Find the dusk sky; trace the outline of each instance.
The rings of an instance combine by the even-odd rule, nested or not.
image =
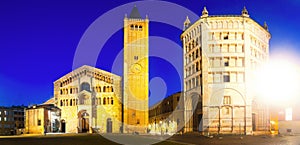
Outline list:
[[[115,8],[133,1],[113,0],[100,1],[95,0],[91,1],[79,0],[74,1],[68,0],[0,0],[0,66],[0,106],[39,104],[44,102],[53,96],[53,82],[73,70],[74,54],[83,35],[92,23],[99,17]],[[270,53],[287,51],[300,58],[300,24],[300,0],[265,0],[261,1],[245,0],[178,0],[171,2],[182,6],[200,16],[205,5],[210,15],[226,15],[233,14],[237,15],[241,14],[242,9],[245,5],[249,13],[250,17],[262,25],[266,20],[272,37],[270,41]],[[179,76],[183,72],[176,72],[175,68],[168,62],[158,57],[150,57],[150,78],[159,77],[164,81],[167,88],[165,96],[158,96],[164,92],[163,90],[153,90],[150,100],[150,104],[156,103],[164,97],[179,91],[181,91],[181,80]],[[119,29],[105,43],[97,60],[96,67],[104,70],[111,71],[111,67],[116,56],[123,48],[123,30]],[[151,22],[152,17],[150,13],[144,11],[142,5],[137,4],[143,18],[149,14],[150,24],[150,36],[159,36],[170,40],[181,47],[180,35],[182,30],[170,25],[158,22]],[[179,23],[183,23],[185,16],[175,14],[169,16]],[[112,22],[123,24],[123,19],[116,19],[112,17]],[[182,56],[175,53],[173,57],[181,60]],[[165,86],[158,79],[158,86]],[[152,45],[150,40],[150,52],[155,44]],[[117,74],[122,76],[122,72],[116,72]],[[127,9],[128,15],[132,9]],[[106,25],[107,29],[110,29],[110,25]],[[159,11],[159,13],[164,13],[164,11]],[[169,57],[173,53],[169,52]],[[132,3],[132,7],[136,4]],[[98,37],[102,37],[100,33]]]

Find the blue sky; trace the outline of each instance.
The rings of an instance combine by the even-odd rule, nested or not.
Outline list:
[[[123,1],[119,0],[109,1],[88,1],[80,0],[76,1],[66,0],[62,1],[56,0],[29,0],[25,1],[17,0],[0,0],[0,66],[0,106],[38,104],[43,102],[53,96],[53,82],[57,79],[66,74],[72,70],[74,55],[79,42],[82,36],[90,25],[99,17],[117,7],[133,1]],[[206,6],[210,15],[235,14],[240,14],[243,7],[246,6],[251,17],[260,24],[267,22],[272,36],[270,43],[270,49],[271,53],[278,51],[286,51],[294,53],[298,57],[300,54],[300,43],[299,39],[300,27],[300,17],[298,16],[300,11],[300,1],[296,0],[268,0],[262,1],[230,0],[226,1],[214,0],[195,0],[181,1],[178,0],[174,1],[168,1],[185,7],[200,16],[203,6]],[[153,82],[159,86],[167,86],[167,90],[153,90],[150,100],[150,105],[163,98],[162,94],[170,95],[181,90],[181,81],[179,76],[174,67],[168,62],[160,58],[154,57],[150,57],[150,78],[161,77]],[[110,71],[113,59],[123,47],[123,33],[121,29],[110,37],[103,47],[96,65],[98,68]],[[166,24],[157,22],[150,22],[150,35],[166,38],[181,46],[179,36],[182,30]],[[174,15],[169,17],[173,17],[182,24],[185,18],[178,18]],[[123,24],[123,19],[113,21]],[[143,18],[146,11],[140,9]],[[129,14],[132,9],[128,9]]]

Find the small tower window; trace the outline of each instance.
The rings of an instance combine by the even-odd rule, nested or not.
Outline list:
[[[231,97],[229,96],[224,96],[223,103],[225,105],[230,105],[231,103]]]
[[[130,25],[130,29],[133,30],[134,30],[134,25]]]
[[[224,35],[224,40],[229,40],[227,39],[229,38],[227,34],[225,37]]]
[[[230,76],[228,75],[224,75],[223,78],[224,82],[230,82]]]
[[[138,60],[138,56],[134,56],[134,60]]]
[[[229,66],[229,59],[228,58],[224,58],[224,66]]]

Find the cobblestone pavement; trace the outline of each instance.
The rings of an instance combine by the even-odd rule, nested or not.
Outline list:
[[[168,140],[170,140],[178,142],[182,142],[191,144],[204,145],[255,145],[300,145],[300,136],[296,135],[291,136],[291,135],[286,136],[270,135],[247,136],[231,135],[223,135],[210,137],[210,138],[195,134],[191,134],[193,135],[175,135]]]
[[[132,144],[137,145],[142,144],[157,143],[157,145],[178,145],[183,144],[210,145],[300,145],[300,136],[269,136],[265,135],[257,136],[231,136],[227,135],[219,136],[215,136],[210,138],[195,134],[175,135],[171,137],[166,141],[163,140],[166,139],[162,136],[138,135],[114,134],[107,134],[102,136],[98,134],[52,134],[47,136],[39,135],[33,135],[11,136],[0,136],[0,145],[116,145],[117,143],[111,141],[106,138],[122,140],[122,144]]]

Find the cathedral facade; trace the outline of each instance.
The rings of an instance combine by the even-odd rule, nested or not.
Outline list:
[[[121,132],[122,126],[122,102],[121,81],[121,77],[105,71],[92,67],[86,65],[81,67],[62,77],[54,82],[54,93],[55,105],[61,109],[60,131],[68,133],[94,132],[105,133],[117,133]]]

